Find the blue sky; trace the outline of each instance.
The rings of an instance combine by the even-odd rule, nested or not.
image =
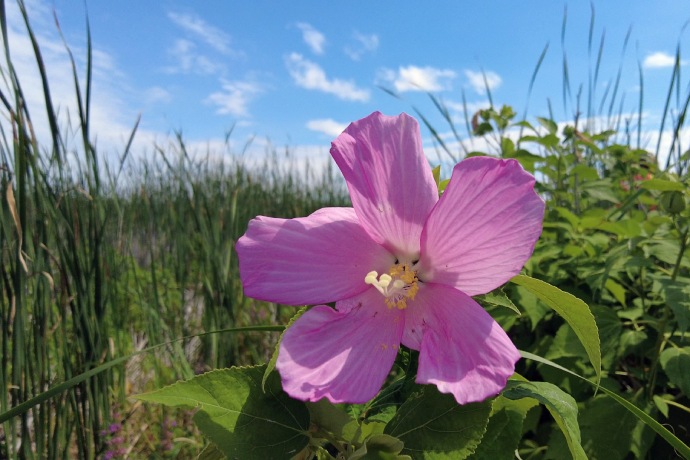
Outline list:
[[[622,77],[616,100],[624,100],[624,113],[635,113],[640,92],[638,64],[643,67],[645,124],[653,137],[666,96],[677,44],[690,45],[690,31],[682,29],[690,14],[685,1],[594,1],[593,46],[588,53],[588,35],[592,14],[591,3],[582,1],[410,1],[229,1],[53,0],[29,0],[29,14],[43,50],[54,95],[63,113],[74,112],[70,70],[53,18],[55,13],[67,42],[83,69],[87,14],[90,23],[94,54],[93,133],[101,150],[115,152],[122,147],[138,115],[142,116],[136,147],[143,152],[165,143],[178,130],[196,149],[220,148],[231,126],[235,127],[230,139],[233,150],[238,151],[250,137],[258,153],[268,143],[326,158],[330,142],[348,123],[377,110],[391,115],[417,107],[442,132],[449,131],[425,93],[429,90],[446,103],[464,133],[462,103],[463,93],[471,111],[489,105],[481,72],[487,77],[495,105],[511,104],[521,115],[526,106],[528,84],[543,48],[549,46],[529,102],[528,120],[548,114],[548,98],[560,123],[573,119],[573,106],[564,107],[562,97],[563,56],[567,57],[573,96],[581,83],[586,94],[589,73],[593,71],[602,36],[604,40],[602,65],[594,95],[599,102],[621,67]],[[33,103],[41,104],[29,47],[15,8],[9,0],[10,43],[17,68]],[[380,90],[380,86],[397,92],[400,100]],[[421,129],[427,145],[433,149],[428,131]],[[561,34],[565,8],[567,19],[563,44]],[[622,47],[629,28],[631,33],[625,54]],[[682,71],[687,72],[685,56]]]

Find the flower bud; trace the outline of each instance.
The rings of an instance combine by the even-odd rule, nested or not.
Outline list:
[[[660,201],[661,206],[664,211],[670,214],[678,214],[682,212],[686,206],[683,194],[679,191],[666,191],[661,194]]]

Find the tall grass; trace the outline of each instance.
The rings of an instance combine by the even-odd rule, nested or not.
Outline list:
[[[55,385],[114,358],[127,355],[148,345],[197,333],[247,324],[285,322],[277,305],[250,304],[242,297],[234,245],[250,218],[259,214],[290,216],[305,215],[322,206],[347,204],[346,193],[330,170],[312,171],[284,161],[275,152],[256,168],[228,151],[215,156],[189,152],[181,136],[151,159],[131,159],[125,146],[119,164],[105,165],[90,140],[91,47],[88,43],[84,87],[79,82],[77,66],[72,58],[77,115],[74,127],[56,113],[39,45],[33,33],[24,2],[18,2],[40,71],[45,106],[38,116],[48,117],[51,136],[47,143],[38,141],[20,77],[12,66],[12,52],[8,37],[4,1],[0,1],[0,16],[6,65],[0,69],[4,85],[0,91],[3,115],[0,178],[3,195],[0,217],[0,351],[0,389],[0,414]],[[207,369],[263,359],[270,347],[265,336],[213,334],[189,343],[173,345],[157,355],[100,373],[55,398],[3,423],[0,429],[0,458],[94,458],[108,449],[106,426],[123,420],[119,410],[129,392],[167,383]],[[75,132],[79,145],[68,144]]]

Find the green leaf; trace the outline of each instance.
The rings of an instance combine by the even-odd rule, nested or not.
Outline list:
[[[617,354],[619,347],[621,334],[623,330],[622,323],[613,308],[594,305],[591,310],[595,316],[601,339],[602,365],[603,369],[611,370],[620,361],[621,357]]]
[[[547,131],[551,134],[555,134],[557,131],[557,124],[552,120],[547,118],[541,117],[536,117],[536,118],[540,125],[541,125],[548,130]]]
[[[343,427],[342,434],[343,439],[356,446],[360,446],[371,436],[383,433],[387,423],[379,420],[368,421],[370,420],[356,421],[353,420]]]
[[[601,353],[598,329],[594,317],[586,303],[580,299],[543,281],[523,275],[517,275],[511,279],[512,282],[527,289],[563,317],[574,331],[584,347],[597,375],[597,382],[601,377]]]
[[[613,295],[615,299],[623,305],[623,307],[627,308],[626,297],[626,291],[624,287],[612,279],[612,278],[608,278],[605,283],[606,289]]]
[[[534,354],[524,351],[520,351],[523,358],[532,360],[549,366],[574,376],[582,380],[595,387],[613,399],[632,413],[642,422],[666,440],[679,454],[685,458],[690,458],[690,447],[681,441],[676,435],[672,433],[658,422],[651,416],[634,404],[603,386],[600,386],[575,373],[560,365]]]
[[[226,456],[222,453],[214,443],[210,443],[202,450],[196,458],[196,460],[225,460]]]
[[[279,376],[275,372],[266,380],[265,393],[261,388],[265,365],[254,367],[233,368],[214,371],[163,388],[153,392],[135,396],[140,400],[172,406],[185,406],[199,408],[193,419],[202,432],[228,457],[245,459],[290,458],[302,450],[309,442],[308,430],[310,423],[309,412],[304,403],[289,398],[282,390]]]
[[[309,411],[311,425],[320,431],[331,433],[338,437],[342,437],[344,427],[354,421],[342,408],[332,403],[325,398],[314,402],[307,402],[305,403]]]
[[[686,187],[683,183],[676,182],[655,178],[649,180],[642,182],[641,187],[648,190],[662,191],[684,191]]]
[[[676,281],[667,279],[662,281],[662,291],[664,295],[666,303],[672,310],[681,332],[687,331],[690,326],[690,286],[686,279]]]
[[[473,460],[514,460],[515,452],[523,433],[523,425],[527,412],[538,404],[536,400],[529,398],[517,400],[511,400],[499,395],[494,401],[491,415],[486,432],[472,457]]]
[[[550,412],[566,439],[570,451],[574,460],[588,460],[581,445],[581,437],[577,417],[578,413],[577,404],[573,398],[555,385],[547,382],[520,382],[511,380],[503,392],[504,397],[511,399],[533,398],[543,404]]]
[[[521,316],[521,312],[507,296],[504,291],[500,288],[483,295],[476,296],[473,298],[481,303],[487,303],[493,305],[505,307],[513,311],[519,316]]]
[[[348,457],[349,460],[411,460],[411,457],[404,455],[399,455],[404,446],[403,442],[396,438],[385,434],[377,434],[368,439],[365,444]]]
[[[396,414],[387,425],[384,432],[403,441],[405,446],[402,452],[419,459],[432,460],[460,460],[466,458],[473,453],[479,444],[486,430],[491,410],[491,400],[459,406],[452,395],[440,393],[434,386],[424,386],[421,391],[412,395],[401,405]]]
[[[591,460],[621,460],[627,456],[632,442],[632,435],[638,420],[633,414],[620,405],[612,403],[606,395],[599,395],[587,403],[580,416],[583,444],[584,449]]]
[[[529,290],[518,285],[515,291],[515,295],[516,301],[525,312],[530,321],[532,331],[536,330],[537,327],[540,322],[546,315],[551,313],[551,310],[541,302],[539,302],[538,298]]]
[[[677,386],[686,396],[690,396],[690,347],[684,347],[682,348],[668,348],[663,351],[660,356],[660,362],[663,369],[671,382]]]

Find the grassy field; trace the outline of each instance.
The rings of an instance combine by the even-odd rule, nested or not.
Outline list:
[[[204,333],[245,326],[287,324],[295,309],[243,298],[234,245],[255,215],[301,217],[325,206],[347,206],[350,200],[337,170],[316,171],[292,166],[275,152],[268,152],[263,165],[248,166],[240,156],[199,155],[188,151],[181,136],[172,148],[147,159],[130,158],[126,149],[119,164],[106,166],[91,142],[89,127],[90,82],[74,89],[79,101],[78,128],[81,144],[69,145],[49,96],[49,85],[43,72],[47,103],[45,111],[52,129],[51,142],[38,144],[24,99],[22,86],[11,67],[2,70],[5,86],[0,94],[3,115],[0,169],[1,208],[0,219],[0,389],[0,414],[100,365],[162,343],[170,343],[108,369],[0,424],[0,458],[192,458],[205,443],[190,421],[190,413],[135,403],[126,397],[216,368],[265,362],[271,356],[278,332]],[[665,109],[675,136],[666,165],[655,167],[656,153],[639,150],[636,137],[617,129],[625,124],[614,103],[591,103],[587,119],[606,114],[605,127],[576,122],[562,130],[551,120],[519,121],[510,107],[483,110],[468,126],[473,135],[490,137],[493,155],[517,159],[540,179],[538,186],[548,205],[544,234],[526,271],[577,295],[591,306],[602,334],[604,385],[636,403],[688,439],[687,366],[675,375],[666,350],[688,350],[690,258],[688,254],[688,207],[688,169],[690,153],[681,141],[690,94]],[[514,285],[505,291],[524,314],[518,317],[489,303],[488,307],[521,349],[537,353],[589,377],[593,374],[562,320]],[[520,372],[565,387],[582,405],[583,437],[592,453],[604,443],[592,418],[603,413],[599,397],[577,382],[533,364],[523,364]],[[563,443],[541,412],[533,416],[519,449],[524,458],[555,458]],[[632,419],[623,454],[641,458],[669,452]],[[467,153],[437,135],[439,149],[459,158]],[[682,91],[679,54],[668,95]],[[606,411],[602,418],[618,416]]]

